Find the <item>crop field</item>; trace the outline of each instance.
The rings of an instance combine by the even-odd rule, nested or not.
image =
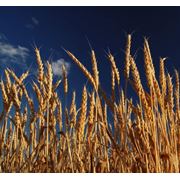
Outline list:
[[[140,73],[137,67],[135,58],[131,55],[131,35],[127,35],[123,69],[118,69],[116,58],[111,52],[107,52],[107,60],[112,74],[102,74],[100,73],[95,50],[91,49],[91,63],[92,67],[87,69],[73,52],[66,50],[65,51],[72,61],[73,66],[77,66],[87,79],[88,83],[82,89],[82,96],[80,100],[81,104],[78,105],[76,97],[76,89],[70,95],[68,89],[71,85],[68,80],[66,67],[62,65],[63,76],[56,82],[54,79],[51,63],[43,61],[38,47],[34,48],[34,52],[37,58],[33,61],[37,64],[37,76],[31,83],[33,93],[36,95],[36,101],[30,97],[32,92],[26,87],[26,80],[29,75],[29,71],[25,72],[20,76],[10,68],[5,68],[3,74],[0,84],[3,108],[0,111],[0,172],[40,172],[63,173],[102,173],[113,172],[122,173],[141,172],[145,173],[156,172],[180,172],[180,135],[179,74],[178,70],[174,69],[174,74],[169,74],[165,66],[166,58],[160,58],[158,74],[154,65],[148,41],[145,37],[143,47],[144,59],[141,60],[144,65],[144,73]],[[111,80],[110,86],[112,92],[106,92],[102,86],[99,76],[110,76]],[[71,97],[69,105],[64,105],[57,92],[63,88],[63,97],[66,98],[67,94]],[[136,95],[131,97],[127,90],[130,86]],[[142,82],[142,76],[146,76],[146,83]],[[120,71],[124,73],[120,78]],[[123,77],[125,83],[121,84]],[[135,102],[133,98],[137,98]]]

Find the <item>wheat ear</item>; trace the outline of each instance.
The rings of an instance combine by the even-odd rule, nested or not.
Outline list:
[[[66,50],[66,52],[69,56],[79,67],[88,79],[96,90],[97,90],[96,84],[93,77],[92,76],[82,63],[70,52]]]
[[[118,85],[120,85],[120,75],[117,67],[115,61],[114,56],[110,53],[108,56],[108,58],[111,63],[112,68],[115,74],[115,77],[117,81]]]
[[[41,85],[43,80],[44,74],[44,68],[40,54],[40,52],[38,48],[35,48],[36,59],[38,66],[38,80]]]
[[[131,35],[129,34],[128,33],[126,45],[125,60],[125,65],[124,74],[126,79],[130,78],[129,77],[130,67],[130,57],[131,43]]]
[[[83,140],[84,134],[85,123],[86,119],[87,103],[87,91],[85,86],[84,85],[82,96],[81,107],[81,111],[78,123],[78,129],[77,127],[78,131],[78,138],[80,144],[82,140]]]
[[[68,82],[66,69],[63,63],[62,67],[63,81],[64,89],[64,93],[67,94],[68,90]]]
[[[97,65],[97,62],[94,50],[92,50],[91,53],[91,60],[92,64],[93,76],[97,89],[99,85],[99,73]]]

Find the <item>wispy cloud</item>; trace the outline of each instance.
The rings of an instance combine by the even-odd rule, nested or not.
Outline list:
[[[39,20],[37,18],[33,17],[32,16],[31,20],[32,21],[24,26],[29,29],[33,29],[37,26],[39,25]]]
[[[25,27],[29,29],[34,29],[34,25],[30,24],[26,24]]]
[[[0,42],[0,59],[1,63],[3,63],[7,65],[10,63],[25,65],[26,63],[27,57],[29,56],[29,52],[30,52],[28,48],[18,45],[16,46],[11,44],[7,42]]]
[[[34,17],[30,18],[32,19],[32,21],[35,25],[39,25],[39,21]]]
[[[70,65],[71,67],[70,63],[67,62],[63,59],[59,59],[56,61],[52,62],[52,66],[53,74],[57,76],[62,76],[62,67],[63,63],[66,68],[67,73],[69,73],[70,69]]]
[[[7,39],[8,38],[4,35],[6,34],[0,33],[0,41],[6,41]]]

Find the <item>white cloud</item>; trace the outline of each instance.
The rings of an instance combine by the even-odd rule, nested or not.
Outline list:
[[[25,47],[18,45],[19,46],[15,46],[9,43],[5,42],[0,42],[0,61],[3,63],[13,63],[11,62],[18,64],[25,64],[26,62],[26,60],[29,55],[29,49]]]
[[[67,62],[63,59],[59,59],[56,61],[52,62],[52,66],[53,74],[57,76],[62,76],[62,64],[63,66],[63,63],[66,68],[67,73],[69,73],[70,69],[70,63]]]

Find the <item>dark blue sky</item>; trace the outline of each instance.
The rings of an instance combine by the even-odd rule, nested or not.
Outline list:
[[[136,62],[141,72],[143,72],[143,58],[142,49],[144,36],[149,37],[149,41],[155,66],[159,68],[159,57],[168,57],[166,64],[167,69],[172,73],[175,66],[179,71],[180,61],[180,7],[0,7],[0,69],[1,77],[3,76],[2,71],[7,65],[14,69],[19,73],[30,67],[32,71],[32,79],[36,67],[35,58],[33,51],[33,46],[34,42],[40,48],[43,60],[49,60],[54,63],[63,58],[70,65],[69,80],[71,84],[70,88],[70,92],[75,89],[78,91],[79,95],[86,80],[84,76],[77,66],[72,62],[62,49],[62,47],[73,52],[86,67],[91,71],[90,56],[90,50],[87,39],[88,38],[97,55],[98,64],[100,72],[100,77],[102,85],[107,91],[110,89],[110,69],[109,64],[105,54],[109,48],[114,55],[122,77],[124,58],[124,52],[126,37],[126,33],[133,33],[132,46],[132,56],[137,51],[137,57]],[[122,79],[122,86],[124,87],[123,76]]]

